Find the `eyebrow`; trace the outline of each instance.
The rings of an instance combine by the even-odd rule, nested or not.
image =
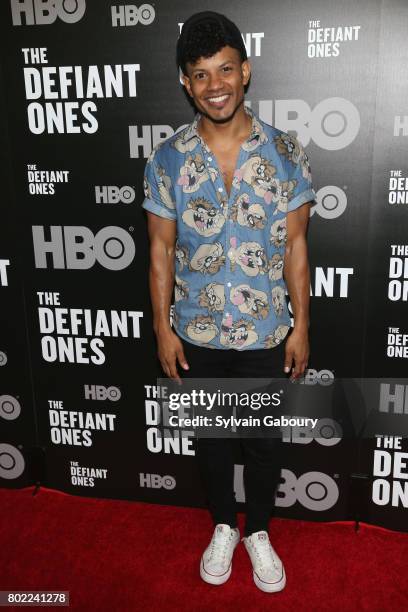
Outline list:
[[[236,61],[232,59],[228,60],[227,60],[221,64],[218,68],[221,68],[228,64],[232,63],[236,63]],[[194,73],[195,72],[206,72],[206,69],[202,68],[195,68],[191,71]]]

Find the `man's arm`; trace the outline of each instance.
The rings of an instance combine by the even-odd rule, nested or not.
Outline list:
[[[310,280],[306,237],[310,211],[310,201],[287,214],[287,239],[284,260],[284,275],[294,316],[294,328],[286,343],[285,352],[285,373],[292,369],[291,379],[297,378],[302,375],[307,365],[309,354],[308,328],[309,324]],[[295,366],[291,367],[294,360]]]
[[[149,276],[150,294],[153,312],[153,327],[157,339],[159,360],[166,375],[180,381],[177,369],[177,358],[183,369],[189,369],[185,358],[181,341],[171,328],[169,319],[169,315],[174,285],[175,265],[176,222],[147,211],[148,223],[148,230],[150,242],[150,257]]]

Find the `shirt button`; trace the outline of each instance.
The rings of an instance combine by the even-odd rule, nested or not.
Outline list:
[[[227,287],[231,287],[232,286],[231,282],[228,282],[227,285]]]
[[[223,192],[223,188],[222,187],[218,187],[218,191],[221,192]]]
[[[212,157],[209,157],[207,158],[209,162],[212,162]]]

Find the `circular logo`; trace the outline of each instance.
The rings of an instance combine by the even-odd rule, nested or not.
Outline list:
[[[333,479],[325,473],[319,472],[307,472],[300,476],[296,484],[296,493],[298,501],[307,509],[317,511],[324,511],[334,506],[338,499],[339,495],[339,491],[337,485]]]
[[[347,206],[347,197],[343,190],[336,186],[325,186],[318,190],[316,197],[317,203],[311,210],[310,216],[312,216],[315,212],[324,219],[335,219],[343,214]]]
[[[113,401],[117,401],[119,400],[121,396],[121,392],[119,388],[112,386],[106,389],[107,396],[109,400]]]
[[[8,444],[0,444],[0,477],[6,479],[10,480],[18,478],[23,472],[25,468],[25,464],[24,457],[18,449]]]
[[[170,475],[166,475],[162,477],[162,487],[168,490],[175,488],[176,484],[176,483],[175,479],[171,476]]]
[[[142,4],[139,8],[138,10],[139,14],[139,22],[144,25],[149,25],[154,21],[155,17],[155,11],[153,7],[149,4]]]
[[[17,419],[21,412],[21,407],[17,399],[12,396],[8,395],[0,395],[0,416],[6,420],[13,420]]]
[[[86,6],[85,0],[55,0],[55,10],[58,15],[60,19],[66,23],[75,23],[80,20],[83,16],[85,12]]]
[[[338,150],[347,147],[356,137],[359,131],[360,125],[360,116],[356,107],[349,101],[340,97],[333,97],[320,101],[313,110],[311,116],[311,125],[312,137],[315,143],[322,148],[328,150]]]

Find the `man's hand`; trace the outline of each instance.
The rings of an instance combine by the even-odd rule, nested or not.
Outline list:
[[[188,370],[189,367],[185,357],[182,344],[178,336],[169,328],[168,330],[157,333],[158,355],[163,370],[168,377],[174,379],[179,385],[182,384],[177,369],[177,360],[183,369]]]
[[[287,339],[285,347],[285,359],[284,370],[287,374],[292,370],[290,378],[292,380],[299,378],[304,372],[307,366],[309,355],[309,343],[307,331],[303,332],[299,332],[294,329]],[[293,361],[295,365],[292,367]]]

